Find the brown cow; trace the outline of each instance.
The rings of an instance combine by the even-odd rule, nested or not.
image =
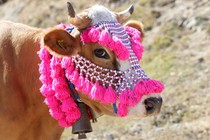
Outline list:
[[[105,68],[112,69],[125,69],[126,64],[120,63],[113,52],[107,48],[96,43],[84,44],[81,43],[80,36],[80,32],[87,27],[92,25],[100,21],[107,20],[122,21],[126,19],[132,11],[130,7],[130,9],[120,13],[114,13],[101,6],[94,6],[91,8],[86,10],[80,14],[75,16],[73,10],[69,6],[69,13],[71,17],[71,23],[77,27],[70,35],[65,30],[56,28],[54,29],[47,30],[30,27],[22,24],[5,21],[0,22],[0,81],[0,138],[6,140],[6,139],[17,140],[55,140],[59,139],[64,129],[58,125],[57,121],[52,118],[49,114],[49,110],[45,104],[43,104],[44,99],[39,90],[41,86],[39,79],[38,64],[40,63],[40,59],[38,58],[37,53],[40,49],[40,44],[44,37],[46,49],[57,56],[71,56],[75,54],[80,54],[94,63]],[[141,102],[129,110],[128,116],[133,116],[144,117],[153,114],[153,112],[148,113],[147,107],[154,107],[154,110],[159,110],[161,103],[157,105],[150,102],[151,103],[145,105],[145,100],[152,97],[162,100],[159,94],[151,94],[142,98]],[[103,104],[95,100],[90,99],[88,96],[78,91],[82,101],[93,109],[97,114],[106,114],[115,116],[111,105]],[[132,26],[142,32],[142,24],[135,22],[128,22],[126,26]],[[64,47],[61,48],[58,44],[53,44],[55,39],[57,40],[62,39],[64,42]],[[109,59],[101,59],[96,56],[100,55],[104,55],[104,53],[109,56]],[[100,50],[97,55],[94,54],[94,50]],[[160,111],[154,111],[155,113]]]

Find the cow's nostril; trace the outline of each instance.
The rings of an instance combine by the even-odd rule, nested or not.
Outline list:
[[[144,101],[145,105],[145,107],[147,114],[150,114],[159,113],[162,103],[162,98],[157,98],[151,97],[149,98]]]
[[[147,113],[151,114],[152,112],[153,114],[154,108],[154,102],[153,102],[149,100],[145,100],[145,106]]]

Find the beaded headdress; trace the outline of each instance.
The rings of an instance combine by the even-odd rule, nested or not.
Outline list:
[[[124,26],[117,22],[102,22],[92,26],[83,31],[81,35],[81,40],[84,44],[96,42],[99,44],[107,47],[114,52],[118,59],[124,61],[129,61],[131,67],[124,71],[118,70],[112,70],[98,66],[80,55],[76,55],[71,57],[58,58],[49,54],[42,45],[38,54],[42,62],[39,67],[40,73],[41,74],[40,79],[43,84],[40,90],[45,98],[45,103],[49,106],[51,115],[58,120],[60,125],[65,127],[72,126],[74,122],[80,118],[80,112],[72,97],[68,87],[68,80],[75,85],[76,89],[87,95],[92,99],[100,101],[103,104],[112,104],[117,103],[117,115],[122,117],[127,115],[129,106],[134,106],[141,100],[142,96],[154,93],[161,93],[164,88],[163,84],[158,81],[150,79],[141,68],[138,61],[141,59],[143,51],[143,46],[141,42],[141,33],[132,27]],[[68,31],[74,28],[72,25],[67,26],[62,24],[60,27]]]

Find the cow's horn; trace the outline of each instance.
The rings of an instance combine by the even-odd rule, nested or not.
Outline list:
[[[67,2],[68,13],[70,17],[70,23],[74,25],[80,30],[82,30],[89,26],[90,26],[90,25],[92,21],[89,17],[88,19],[87,13],[85,13],[85,12],[78,15],[76,14],[72,5],[70,2]]]
[[[74,18],[75,16],[75,12],[73,7],[71,3],[69,2],[67,2],[68,13],[70,17]]]
[[[129,8],[121,12],[117,13],[117,18],[119,22],[123,22],[124,21],[130,17],[134,10],[134,6],[132,4]]]

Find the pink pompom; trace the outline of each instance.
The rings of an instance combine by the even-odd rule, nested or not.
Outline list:
[[[60,108],[58,107],[54,107],[56,108],[50,108],[49,112],[50,110],[50,115],[56,119],[57,120],[59,120],[63,118],[64,116],[64,115]]]
[[[129,55],[129,51],[128,50],[122,43],[119,39],[115,38],[114,42],[115,40],[115,49],[113,51],[115,52],[119,59],[124,60],[128,59]]]
[[[57,66],[61,66],[61,61],[62,59],[61,58],[53,57],[52,57],[50,65],[52,66],[50,67],[54,67],[53,68]]]
[[[61,108],[63,112],[70,113],[74,112],[76,108],[77,109],[78,108],[73,99],[71,98],[67,98],[67,99],[62,101],[62,105]]]
[[[99,40],[100,32],[96,29],[92,28],[89,32],[88,34],[89,38],[91,38],[92,43],[93,42],[97,42]]]
[[[147,83],[148,91],[149,95],[151,93],[161,93],[163,91],[164,87],[164,85],[158,81],[154,80],[148,80]]]
[[[77,110],[79,109],[75,110],[72,112],[67,114],[66,116],[66,120],[69,122],[73,123],[77,121],[81,116],[81,114],[79,110]]]
[[[138,59],[139,61],[142,57],[142,56],[144,49],[142,45],[142,44],[139,43],[137,44],[134,43],[132,46],[132,48]]]
[[[70,123],[65,120],[66,119],[60,119],[62,120],[58,120],[59,125],[63,127],[69,127],[73,125],[73,123]]]
[[[46,102],[44,103],[50,107],[50,108],[54,108],[60,105],[60,104],[56,97],[55,96],[51,96],[51,97],[46,98],[44,102]]]
[[[98,41],[99,41],[99,44],[103,45],[109,47],[108,44],[109,46],[109,43],[111,40],[110,36],[108,31],[105,30],[104,29],[101,33],[100,37]]]
[[[52,83],[52,89],[55,90],[62,88],[63,88],[64,85],[66,85],[66,80],[62,77],[57,77],[56,79],[55,77]]]
[[[91,40],[88,34],[91,29],[92,28],[89,28],[84,31],[83,32],[80,37],[82,42],[89,43],[91,42]]]
[[[49,97],[54,95],[55,94],[53,90],[49,87],[46,85],[44,83],[40,89],[40,91],[44,97]]]
[[[67,99],[70,98],[70,91],[68,87],[66,86],[61,87],[63,88],[59,88],[54,92],[56,92],[55,96],[58,97],[56,98],[62,101]]]
[[[71,57],[64,57],[61,62],[61,64],[62,68],[67,69],[73,65],[73,63]]]

